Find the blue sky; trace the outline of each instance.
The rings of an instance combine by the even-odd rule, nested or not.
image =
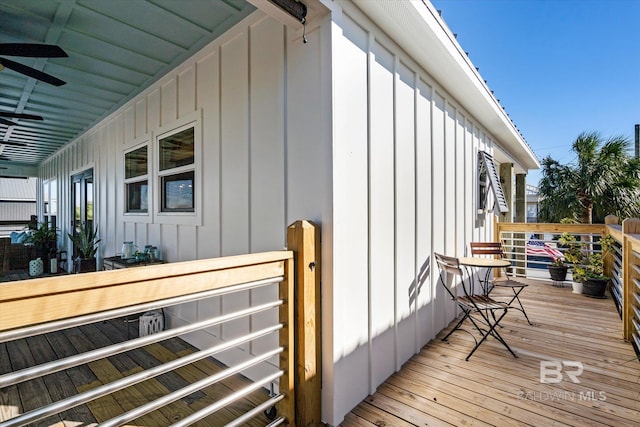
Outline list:
[[[599,131],[604,137],[620,135],[628,137],[633,148],[634,125],[640,123],[640,0],[430,0],[436,9],[441,10],[445,21],[471,59],[540,160],[548,155],[563,163],[570,163],[575,157],[570,149],[572,143],[582,131]],[[526,182],[536,185],[540,178],[540,171],[530,171]]]

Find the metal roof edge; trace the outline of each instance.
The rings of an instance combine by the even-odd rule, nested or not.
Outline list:
[[[457,100],[464,100],[462,104],[491,134],[499,145],[524,169],[540,169],[540,163],[534,152],[524,139],[493,94],[477,70],[434,7],[426,0],[397,1],[393,0],[352,0],[363,12],[393,39],[449,93]]]

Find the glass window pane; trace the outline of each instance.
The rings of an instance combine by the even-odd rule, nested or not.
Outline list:
[[[43,184],[43,192],[44,210],[44,214],[47,215],[49,214],[50,194],[50,182],[46,180]]]
[[[148,212],[148,184],[146,180],[138,182],[128,184],[126,185],[127,197],[127,212]]]
[[[51,180],[50,183],[50,193],[49,197],[50,203],[50,213],[53,215],[57,215],[57,180]]]
[[[80,181],[73,183],[74,189],[73,199],[74,211],[74,219],[76,223],[80,223],[81,219],[81,198],[80,196],[82,187]]]
[[[162,192],[162,212],[194,212],[194,171],[165,176],[161,178]]]
[[[147,146],[144,146],[129,152],[125,154],[125,178],[128,179],[148,174],[147,173]]]
[[[192,164],[194,163],[194,128],[189,128],[182,131],[164,138],[159,141],[159,167],[161,171]]]
[[[93,178],[86,178],[85,185],[86,203],[85,210],[86,222],[88,223],[92,222],[94,218],[93,199]]]

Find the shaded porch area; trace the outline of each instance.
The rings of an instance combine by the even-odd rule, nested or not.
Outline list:
[[[463,332],[455,332],[446,343],[441,340],[455,323],[450,325],[382,385],[348,414],[342,426],[360,426],[509,425],[531,425],[536,426],[567,425],[578,426],[591,425],[636,426],[640,417],[640,364],[631,344],[623,340],[621,319],[610,296],[606,299],[594,299],[572,293],[569,282],[562,288],[553,286],[549,281],[522,279],[531,285],[521,294],[521,299],[534,326],[530,326],[519,312],[511,311],[501,323],[500,333],[519,357],[513,358],[498,341],[490,337],[468,361],[463,360],[473,346],[473,337]],[[550,365],[541,374],[541,363],[565,365],[560,370]],[[573,374],[578,382],[574,382],[569,374]]]

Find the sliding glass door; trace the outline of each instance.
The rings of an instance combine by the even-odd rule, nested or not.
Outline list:
[[[92,229],[94,228],[94,193],[93,168],[92,168],[72,176],[71,202],[73,211],[72,216],[72,230],[79,230],[85,224]],[[77,248],[73,247],[73,259],[78,255]]]

